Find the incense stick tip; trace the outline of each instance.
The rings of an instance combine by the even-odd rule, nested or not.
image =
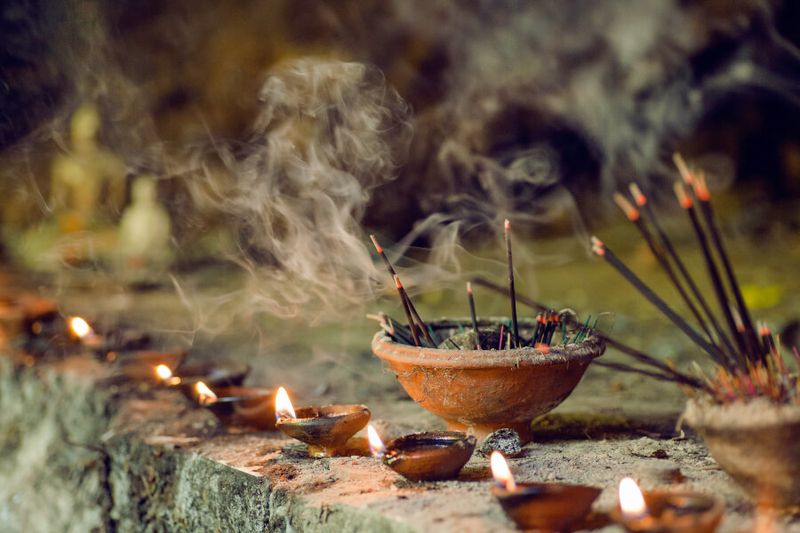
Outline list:
[[[630,221],[635,222],[640,218],[640,214],[639,210],[634,207],[631,203],[624,195],[619,192],[615,192],[613,196],[614,201],[623,212]]]
[[[639,186],[636,182],[631,182],[629,185],[629,190],[636,204],[640,207],[644,206],[647,202],[647,198],[644,194]]]
[[[382,254],[383,253],[383,249],[378,242],[377,239],[374,234],[370,234],[370,238],[378,254]]]

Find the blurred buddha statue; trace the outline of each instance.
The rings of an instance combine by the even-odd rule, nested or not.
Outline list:
[[[158,202],[156,180],[152,175],[141,175],[134,180],[132,186],[132,201],[123,213],[119,229],[118,240],[119,265],[121,273],[130,281],[141,282],[154,281],[172,262],[173,252],[170,246],[171,234],[171,224],[168,211]]]
[[[68,153],[59,155],[53,160],[51,168],[51,205],[57,217],[61,233],[70,233],[90,228],[101,220],[102,207],[107,206],[114,210],[119,210],[124,200],[125,186],[124,164],[118,157],[98,146],[96,138],[100,127],[100,117],[95,107],[89,104],[84,104],[74,112],[70,124],[70,149]]]

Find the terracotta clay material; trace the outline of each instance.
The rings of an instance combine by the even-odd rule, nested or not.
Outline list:
[[[777,405],[765,399],[722,405],[716,404],[700,399],[689,400],[684,416],[686,422],[700,434],[714,459],[750,496],[755,502],[762,506],[778,508],[800,507],[800,444],[800,405]]]
[[[184,363],[172,372],[181,380],[176,384],[167,386],[177,386],[189,400],[196,401],[195,385],[201,380],[212,390],[227,386],[241,386],[250,371],[250,366],[244,363],[232,361],[223,361],[219,362]]]
[[[344,451],[346,442],[356,433],[365,427],[370,418],[371,414],[368,408],[362,405],[329,405],[321,406],[302,407],[295,410],[296,418],[284,417],[277,420],[276,426],[280,431],[293,438],[301,441],[309,445],[309,455],[316,457],[334,456]]]
[[[510,491],[503,487],[493,486],[492,491],[506,513],[520,529],[533,529],[545,531],[569,531],[572,527],[583,523],[589,513],[594,502],[603,490],[594,487],[553,483],[517,483],[516,489]]]
[[[720,500],[699,493],[681,492],[651,491],[642,493],[648,510],[647,515],[640,517],[624,517],[618,505],[611,513],[613,520],[622,526],[627,531],[631,533],[713,533],[718,527],[722,519],[724,508]]]
[[[382,462],[411,481],[429,481],[453,479],[458,476],[461,469],[469,460],[476,446],[476,438],[460,432],[424,432],[401,437],[388,444]]]
[[[482,438],[500,428],[510,428],[516,430],[524,444],[531,439],[531,421],[536,417],[550,411],[566,399],[579,382],[590,362],[604,352],[605,344],[599,337],[592,335],[579,344],[555,345],[544,351],[531,347],[506,350],[455,350],[419,347],[395,342],[382,331],[373,338],[372,351],[378,357],[388,363],[406,392],[425,409],[446,420],[449,430],[468,432]],[[467,320],[445,320],[429,323],[441,339],[446,338],[461,328],[471,329],[471,322]],[[529,335],[536,322],[524,319],[520,322],[521,336]],[[479,328],[494,327],[497,321],[484,320],[479,323]]]
[[[274,430],[276,423],[274,401],[274,391],[270,389],[257,387],[237,387],[220,387],[212,390],[217,396],[217,401],[204,406],[215,414],[225,425],[243,425],[262,430]]]
[[[152,351],[110,352],[107,359],[112,362],[112,368],[116,374],[132,380],[159,382],[155,369],[158,365],[163,364],[172,369],[178,368],[183,362],[188,354],[184,349],[164,352]]]

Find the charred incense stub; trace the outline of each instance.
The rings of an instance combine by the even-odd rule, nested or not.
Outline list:
[[[289,436],[309,445],[309,455],[313,457],[326,457],[338,455],[343,451],[348,440],[359,431],[365,427],[371,416],[370,410],[365,405],[328,405],[296,408],[295,417],[287,416],[279,416],[276,425],[277,429]]]
[[[271,430],[275,428],[274,393],[272,389],[257,387],[250,387],[235,386],[231,387],[221,387],[213,389],[218,399],[204,406],[211,410],[225,425],[242,425],[261,430]]]
[[[445,431],[447,432],[425,432],[403,436],[389,443],[383,455],[383,463],[406,478],[413,481],[431,481],[452,479],[457,477],[461,469],[469,460],[476,446],[476,438],[463,433]]]

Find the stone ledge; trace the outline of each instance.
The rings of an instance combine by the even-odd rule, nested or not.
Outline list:
[[[11,365],[8,359],[0,360],[0,469],[6,482],[0,489],[0,521],[8,531],[163,531],[167,530],[252,531],[512,531],[513,527],[489,493],[488,460],[475,455],[457,480],[417,485],[407,482],[368,456],[313,460],[304,456],[304,446],[277,433],[226,433],[211,413],[193,407],[177,392],[126,385],[112,385],[106,380],[108,369],[88,357],[75,357],[30,368]],[[518,478],[593,484],[605,488],[597,507],[608,509],[615,500],[615,485],[621,475],[637,474],[645,487],[662,484],[665,473],[680,469],[686,485],[724,497],[729,508],[722,532],[740,530],[750,522],[748,505],[698,441],[635,437],[635,431],[624,438],[605,440],[548,438],[547,444],[528,444],[523,458],[511,461]],[[623,432],[632,422],[621,416],[609,422]],[[559,431],[557,415],[552,417],[546,434],[553,438]],[[598,435],[606,431],[601,416],[594,421]],[[581,419],[565,415],[568,428]]]

